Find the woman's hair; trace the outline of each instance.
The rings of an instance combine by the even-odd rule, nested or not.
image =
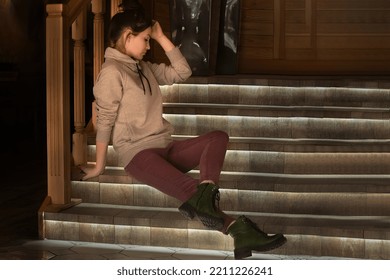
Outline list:
[[[119,4],[119,8],[121,8],[123,10],[143,9],[143,8],[141,4],[140,4],[138,0],[122,0],[122,2],[123,3]]]
[[[108,32],[108,42],[110,47],[115,47],[117,42],[125,30],[130,29],[132,34],[136,35],[142,32],[148,28],[152,26],[152,21],[149,15],[146,14],[144,9],[142,5],[136,0],[131,0],[129,1],[123,0],[122,4],[120,4],[122,11],[113,16],[111,20]]]

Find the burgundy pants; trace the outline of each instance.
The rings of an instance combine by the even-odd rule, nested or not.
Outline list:
[[[212,180],[216,185],[218,183],[221,170],[224,160],[229,139],[227,133],[220,131],[214,131],[192,139],[180,141],[174,141],[165,148],[156,148],[143,150],[136,155],[125,168],[126,172],[134,178],[159,190],[183,202],[189,199],[197,190],[197,185],[204,180]],[[199,165],[200,175],[199,180],[193,178],[186,173]]]

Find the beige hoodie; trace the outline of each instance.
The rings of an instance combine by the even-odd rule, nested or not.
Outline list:
[[[135,60],[113,48],[107,48],[105,54],[105,61],[94,87],[94,92],[97,108],[97,140],[108,144],[112,136],[113,145],[119,157],[120,166],[126,166],[139,151],[150,148],[162,148],[167,146],[172,140],[173,127],[162,117],[162,97],[159,85],[168,85],[186,80],[191,74],[191,70],[186,60],[177,47],[166,54],[172,65],[158,64]]]

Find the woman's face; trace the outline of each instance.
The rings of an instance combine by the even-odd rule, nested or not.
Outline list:
[[[140,60],[141,60],[150,48],[151,29],[150,27],[145,30],[137,35],[131,34],[127,37],[125,44],[125,48],[126,54],[135,59]]]

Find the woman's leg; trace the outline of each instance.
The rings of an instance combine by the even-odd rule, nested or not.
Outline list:
[[[196,215],[208,227],[220,230],[230,224],[233,219],[224,214],[215,206],[215,202],[218,192],[218,187],[214,184],[218,182],[226,151],[228,141],[228,137],[226,133],[220,131],[216,131],[191,139],[180,141],[175,141],[166,148],[160,149],[149,149],[139,152],[125,168],[128,173],[135,178],[140,181],[154,187],[167,194],[180,200],[185,203],[179,208],[182,213],[189,218],[193,218]],[[213,184],[199,184],[197,180],[185,174],[194,168],[199,165],[201,174],[200,179],[201,182],[212,182]]]
[[[198,215],[200,219],[207,227],[217,229],[227,234],[227,228],[235,219],[222,212],[215,205],[215,198],[218,191],[216,184],[218,184],[221,171],[224,160],[229,139],[228,135],[222,131],[213,131],[198,137],[182,141],[177,141],[173,143],[168,153],[169,161],[173,164],[178,167],[184,172],[186,172],[198,166],[200,171],[200,182],[207,183],[200,186],[205,192],[209,192],[212,199],[206,207],[210,210],[204,210],[205,215],[203,217]],[[194,207],[195,203],[199,203],[198,197],[195,196],[178,208],[182,214],[190,218],[194,215]],[[217,219],[220,221],[216,223]]]
[[[138,180],[156,188],[163,192],[176,198],[184,202],[182,206],[188,204],[188,201],[196,197],[196,202],[190,210],[195,212],[204,225],[230,235],[234,238],[235,253],[235,258],[244,258],[252,255],[252,250],[257,251],[264,251],[278,247],[286,242],[286,238],[282,234],[270,235],[263,232],[252,222],[243,215],[236,220],[215,207],[214,208],[216,186],[212,184],[202,184],[198,186],[198,181],[185,173],[199,165],[201,176],[201,181],[212,181],[218,184],[219,176],[223,163],[228,139],[227,135],[223,132],[216,131],[196,138],[183,141],[178,141],[164,149],[151,149],[145,150],[137,154],[129,164],[125,168],[127,172]],[[199,194],[200,188],[203,193]],[[208,196],[203,194],[208,192]]]
[[[215,131],[190,139],[182,141],[174,141],[170,147],[168,154],[168,160],[176,167],[184,172],[187,172],[198,166],[200,171],[200,182],[209,181],[218,184],[221,171],[224,160],[229,139],[228,135],[222,131]]]
[[[163,192],[178,199],[183,202],[189,199],[196,191],[196,187],[199,183],[199,181],[184,173],[186,173],[199,165],[200,171],[200,182],[206,181],[211,181],[217,184],[225,156],[228,139],[227,133],[219,131],[214,131],[192,139],[180,141],[175,141],[165,148],[147,149],[138,153],[125,168],[128,173],[139,181],[154,187]]]
[[[187,200],[196,193],[197,189],[198,181],[178,169],[167,160],[168,148],[164,148],[162,149],[147,149],[138,153],[125,168],[127,173],[139,181],[149,185],[159,190],[164,193],[173,197],[183,202]]]

